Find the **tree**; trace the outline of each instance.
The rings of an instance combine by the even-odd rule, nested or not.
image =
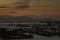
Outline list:
[[[7,29],[3,27],[1,28],[0,29],[0,36],[3,40],[7,38],[6,35],[6,31]]]

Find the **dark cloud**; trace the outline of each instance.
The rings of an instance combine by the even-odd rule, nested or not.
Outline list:
[[[10,12],[4,13],[7,14],[13,14],[17,12],[12,11]]]
[[[7,12],[11,14],[16,13],[17,12],[10,11],[12,12]]]
[[[0,8],[8,8],[5,6],[0,6]]]
[[[27,3],[15,2],[17,3],[12,3],[11,6],[12,7],[16,9],[20,9],[29,8],[30,7],[28,3]]]
[[[38,7],[47,7],[52,8],[50,7],[55,8],[53,7],[58,8],[60,8],[60,1],[58,0],[18,0],[12,3],[8,4],[8,8],[9,7],[17,9],[23,9],[33,7],[37,6]],[[13,0],[11,0],[11,1],[12,1]]]
[[[25,8],[29,8],[29,5],[21,5],[19,6],[14,7],[18,9]]]
[[[8,11],[4,13],[0,13],[1,14],[7,15],[17,13],[13,11],[8,12]]]

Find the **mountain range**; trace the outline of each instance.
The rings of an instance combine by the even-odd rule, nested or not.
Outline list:
[[[36,21],[60,21],[60,17],[58,16],[13,16],[4,15],[0,16],[0,23],[5,22],[20,22],[29,21],[27,22],[31,21],[33,22]]]

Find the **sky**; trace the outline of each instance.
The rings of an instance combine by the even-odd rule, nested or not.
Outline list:
[[[18,16],[31,15],[35,15],[39,16],[46,15],[60,15],[60,0],[0,0],[0,15],[5,15]],[[27,5],[27,3],[28,3],[28,4]],[[27,7],[26,8],[26,6],[27,6]]]

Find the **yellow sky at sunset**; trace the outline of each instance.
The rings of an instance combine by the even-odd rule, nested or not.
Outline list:
[[[43,15],[60,15],[60,0],[36,0],[34,1],[34,0],[30,0],[27,2],[29,7],[26,8],[23,8],[21,7],[21,8],[17,8],[17,7],[20,7],[21,5],[23,5],[23,3],[26,3],[26,1],[23,0],[23,1],[22,0],[0,0],[0,15],[11,15],[12,16],[38,15],[38,16],[43,16]],[[1,8],[1,7],[6,7],[6,8]],[[37,2],[40,1],[40,3]],[[24,4],[24,5],[26,5]],[[29,3],[28,2],[29,2]],[[15,3],[15,4],[14,4]]]

